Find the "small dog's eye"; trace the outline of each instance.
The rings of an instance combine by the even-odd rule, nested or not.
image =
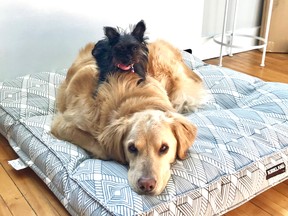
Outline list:
[[[164,154],[168,152],[169,148],[167,144],[162,144],[162,145],[159,150],[160,155],[161,154]]]
[[[133,46],[132,49],[133,51],[137,51],[137,46]]]
[[[131,143],[128,147],[129,152],[135,154],[139,151],[138,150],[136,147],[134,143]]]

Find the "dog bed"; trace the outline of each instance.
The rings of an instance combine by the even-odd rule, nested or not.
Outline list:
[[[188,158],[183,161],[177,161],[172,167],[172,175],[164,192],[158,196],[137,195],[129,186],[127,176],[127,167],[112,161],[103,161],[91,158],[87,152],[73,144],[57,139],[50,134],[50,124],[55,108],[55,96],[57,88],[65,76],[67,70],[52,72],[42,72],[21,77],[0,83],[0,131],[8,140],[10,144],[22,161],[33,169],[62,203],[71,215],[193,215],[197,216],[206,215],[220,215],[238,206],[287,178],[286,170],[288,153],[288,84],[271,83],[225,68],[205,64],[190,54],[183,52],[183,56],[188,66],[203,78],[206,87],[211,97],[208,103],[196,112],[187,114],[187,119],[198,126],[198,134],[195,143],[188,152]]]

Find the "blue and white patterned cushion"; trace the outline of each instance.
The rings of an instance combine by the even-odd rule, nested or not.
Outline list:
[[[55,95],[57,87],[65,77],[66,70],[55,72],[44,72],[26,76],[0,83],[0,131],[8,140],[10,144],[22,160],[32,168],[48,186],[72,215],[193,215],[197,216],[206,215],[220,215],[234,208],[252,198],[256,195],[287,178],[287,171],[266,180],[268,169],[282,163],[287,167],[288,147],[288,84],[271,83],[225,68],[205,64],[198,59],[187,53],[183,53],[183,57],[188,66],[194,69],[203,79],[211,98],[208,103],[196,112],[186,115],[187,119],[198,126],[198,135],[194,145],[190,148],[187,159],[183,161],[177,161],[172,168],[172,175],[164,192],[158,196],[137,195],[129,186],[127,176],[127,167],[112,161],[104,161],[93,159],[82,149],[68,142],[58,140],[50,135],[50,124],[55,108]]]

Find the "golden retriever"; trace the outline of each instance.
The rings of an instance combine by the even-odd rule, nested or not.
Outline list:
[[[184,117],[175,111],[183,112],[195,109],[201,100],[204,92],[201,79],[185,65],[178,50],[166,42],[162,41],[157,41],[149,45],[149,57],[148,74],[145,81],[141,81],[140,77],[134,73],[119,73],[109,76],[107,81],[98,86],[97,95],[92,96],[97,84],[98,74],[96,61],[91,54],[94,44],[90,43],[80,51],[79,55],[68,71],[66,78],[59,88],[56,101],[57,111],[52,122],[51,131],[57,138],[69,141],[89,151],[96,158],[106,160],[114,160],[129,165],[128,178],[129,183],[134,191],[140,194],[158,195],[163,191],[171,175],[170,166],[177,158],[185,159],[187,150],[192,144],[196,136],[197,128]]]

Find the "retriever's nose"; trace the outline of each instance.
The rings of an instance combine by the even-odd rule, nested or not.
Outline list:
[[[146,192],[150,192],[155,188],[156,182],[156,180],[154,178],[150,177],[141,177],[138,181],[138,186],[142,191],[148,193]]]

